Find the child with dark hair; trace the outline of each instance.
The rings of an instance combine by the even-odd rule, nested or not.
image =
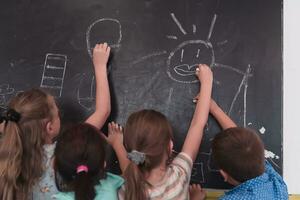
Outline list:
[[[233,189],[225,193],[226,194],[219,199],[226,200],[236,199],[243,200],[284,200],[288,199],[287,187],[282,178],[273,168],[269,162],[264,159],[264,145],[257,133],[250,129],[236,127],[235,123],[228,117],[216,103],[212,99],[210,109],[211,114],[215,117],[224,130],[215,136],[212,143],[212,154],[213,158],[219,167],[221,175],[223,176],[225,181],[235,186]]]
[[[110,49],[106,43],[96,45],[93,52],[93,59],[95,67],[96,81],[97,85],[96,92],[96,110],[85,122],[85,124],[80,124],[76,125],[62,133],[60,137],[58,137],[57,144],[54,153],[54,159],[55,181],[59,191],[55,196],[56,199],[67,200],[92,200],[117,199],[117,190],[123,183],[123,179],[120,177],[109,173],[105,173],[105,148],[106,140],[105,136],[98,131],[101,129],[107,118],[109,113],[105,112],[106,110],[110,110],[110,98],[107,77],[106,65],[109,57]]]
[[[117,190],[123,183],[123,179],[116,175],[109,173],[105,173],[105,148],[106,142],[104,136],[93,126],[86,123],[76,125],[61,134],[57,141],[56,149],[54,154],[55,158],[54,167],[57,187],[61,192],[55,195],[56,199],[67,200],[109,200],[117,199]]]

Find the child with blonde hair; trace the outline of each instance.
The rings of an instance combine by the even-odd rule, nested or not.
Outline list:
[[[55,102],[54,97],[46,93],[39,89],[32,89],[18,94],[9,101],[7,112],[1,118],[0,157],[0,199],[5,200],[46,199],[51,199],[53,194],[58,193],[54,183],[54,174],[52,168],[52,157],[55,146],[54,138],[57,136],[60,130],[60,122],[59,111]],[[95,46],[93,57],[93,61],[95,69],[96,83],[96,111],[85,121],[93,125],[98,128],[101,128],[105,122],[110,112],[110,97],[107,78],[106,65],[109,55],[109,48],[106,43]]]
[[[177,155],[173,161],[170,160],[173,147],[173,142],[172,129],[170,124],[165,116],[159,112],[152,110],[141,110],[130,115],[127,121],[124,131],[124,142],[125,148],[123,145],[122,128],[116,124],[112,123],[109,126],[109,132],[108,141],[113,147],[118,157],[123,174],[125,179],[125,183],[119,191],[119,199],[131,200],[160,199],[166,200],[169,199],[189,199],[188,191],[192,167],[194,161],[198,152],[202,137],[204,128],[207,121],[211,96],[212,84],[213,77],[210,68],[206,65],[200,64],[196,73],[201,83],[201,88],[198,102],[181,152]]]

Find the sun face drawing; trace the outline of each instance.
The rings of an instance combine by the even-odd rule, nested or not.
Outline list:
[[[195,75],[195,71],[198,65],[198,64],[202,63],[210,65],[211,67],[215,66],[215,56],[213,46],[210,41],[210,38],[216,21],[217,15],[215,14],[212,21],[207,39],[205,40],[195,39],[197,40],[188,40],[183,42],[170,52],[167,61],[167,73],[169,77],[173,80],[177,82],[184,83],[194,83],[199,81]],[[182,26],[179,21],[173,13],[171,13],[171,17],[181,32],[186,36],[187,33]],[[167,37],[168,39],[177,40],[178,37],[173,35],[168,35]],[[196,29],[196,25],[193,25],[193,34],[195,34],[197,30]]]
[[[242,79],[234,96],[228,112],[229,116],[232,111],[236,101],[242,90],[244,87],[243,96],[243,121],[244,127],[246,127],[247,97],[248,79],[252,76],[251,72],[251,68],[250,63],[245,72],[231,66],[222,64],[216,62],[213,44],[210,41],[216,21],[218,15],[214,14],[212,19],[206,40],[199,39],[191,40],[187,40],[181,43],[169,53],[167,60],[167,73],[170,79],[176,82],[187,84],[195,83],[199,81],[195,75],[196,67],[197,69],[198,64],[206,64],[213,68],[222,68],[231,72],[236,73],[242,77]],[[174,13],[170,13],[171,17],[183,35],[187,35],[187,33],[184,29],[179,21],[176,17]],[[167,35],[167,39],[176,40],[179,38],[174,35]],[[195,24],[192,25],[193,29],[193,35],[195,35],[197,31],[197,28]],[[214,84],[220,84],[218,80],[214,76]],[[227,43],[227,39],[226,42],[219,42],[216,44],[223,44]]]

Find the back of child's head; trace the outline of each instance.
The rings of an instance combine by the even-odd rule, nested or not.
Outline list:
[[[44,154],[43,147],[46,135],[45,128],[47,120],[51,120],[52,116],[52,108],[53,106],[50,99],[53,98],[39,89],[33,89],[19,93],[9,101],[7,113],[2,118],[4,121],[4,128],[1,140],[0,151],[1,158],[0,159],[0,192],[2,199],[25,199],[32,188],[32,187],[43,174],[43,164]]]
[[[212,155],[219,168],[226,172],[230,176],[237,181],[241,183],[261,175],[264,171],[264,165],[265,161],[264,154],[264,146],[259,136],[253,131],[249,129],[245,128],[240,128],[236,127],[227,129],[216,135],[212,143]]]
[[[141,110],[130,115],[127,121],[124,132],[124,143],[126,148],[129,153],[129,157],[134,157],[130,159],[134,161],[129,164],[124,174],[126,180],[125,191],[125,200],[134,199],[146,199],[147,195],[145,186],[148,184],[144,176],[145,174],[161,164],[164,161],[165,155],[169,155],[171,154],[169,146],[170,142],[172,139],[172,129],[167,119],[164,115],[159,112],[152,110]]]
[[[54,167],[56,176],[56,184],[59,190],[64,192],[71,191],[75,192],[75,200],[92,200],[96,196],[94,186],[99,183],[99,181],[105,177],[105,147],[106,143],[104,137],[100,135],[100,131],[91,125],[85,123],[83,124],[78,124],[66,130],[58,137],[54,155],[55,157]],[[57,178],[60,177],[60,180]]]

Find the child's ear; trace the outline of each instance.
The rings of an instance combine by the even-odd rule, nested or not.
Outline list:
[[[48,121],[46,124],[46,131],[48,135],[52,135],[50,134],[53,133],[53,126],[51,121]]]
[[[47,122],[46,125],[46,132],[48,136],[50,136],[51,139],[54,138],[52,137],[57,135],[57,131],[58,131],[54,121],[51,120]]]

